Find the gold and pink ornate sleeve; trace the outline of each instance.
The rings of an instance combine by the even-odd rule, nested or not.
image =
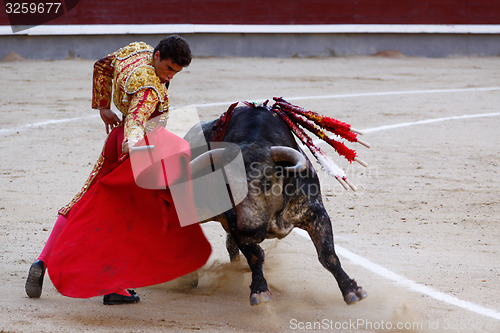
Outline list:
[[[115,53],[113,53],[101,59],[94,64],[93,79],[92,107],[94,109],[111,109],[112,91],[112,84],[114,68],[112,65],[113,60],[115,59]]]
[[[125,118],[124,127],[124,142],[135,143],[141,140],[144,136],[145,126],[146,122],[155,110],[159,102],[158,94],[152,89],[142,89],[133,95],[128,112]]]

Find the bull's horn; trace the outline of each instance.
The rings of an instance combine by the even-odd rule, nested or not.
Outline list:
[[[293,172],[300,172],[304,170],[307,166],[306,162],[306,158],[298,151],[292,148],[284,146],[274,146],[270,148],[270,152],[272,159],[276,162],[283,161],[287,161],[295,165],[294,166],[286,167],[285,170]]]
[[[211,166],[213,160],[214,165],[221,162],[225,149],[226,148],[218,148],[206,152],[197,157],[190,162],[191,172],[193,175],[200,171],[206,167]]]

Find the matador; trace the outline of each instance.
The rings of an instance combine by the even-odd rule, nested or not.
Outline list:
[[[92,102],[92,108],[98,109],[109,134],[99,157],[82,189],[67,205],[60,209],[58,218],[40,255],[30,268],[25,288],[30,299],[41,297],[44,276],[46,269],[54,285],[61,294],[72,297],[87,298],[104,294],[103,303],[109,305],[113,304],[136,303],[141,299],[132,289],[164,282],[194,271],[204,265],[210,254],[211,248],[198,224],[180,227],[177,214],[169,191],[145,189],[136,185],[131,167],[129,151],[145,140],[145,134],[149,132],[167,146],[167,153],[189,152],[189,146],[186,141],[164,130],[169,110],[169,104],[167,88],[171,78],[191,63],[191,52],[188,44],[182,37],[174,35],[165,38],[154,48],[143,42],[132,43],[94,63]],[[183,162],[188,159],[171,162],[168,168],[179,169],[190,167]],[[122,116],[122,120],[111,109],[112,101]]]

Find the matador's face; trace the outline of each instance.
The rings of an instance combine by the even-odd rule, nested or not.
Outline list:
[[[171,59],[167,59],[161,60],[159,51],[155,51],[157,52],[153,55],[153,62],[155,70],[157,75],[160,79],[162,83],[167,83],[173,78],[175,74],[179,73],[183,68],[183,67],[174,63]]]

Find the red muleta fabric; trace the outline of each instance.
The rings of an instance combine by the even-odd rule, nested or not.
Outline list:
[[[203,266],[210,256],[211,247],[198,223],[181,228],[169,189],[159,190],[145,189],[138,186],[135,181],[129,156],[120,159],[123,126],[114,129],[108,138],[104,154],[106,160],[96,180],[81,199],[72,207],[65,227],[55,244],[48,265],[48,273],[54,285],[61,294],[71,297],[86,298],[112,293],[122,289],[142,287],[162,283],[189,273]],[[187,169],[189,176],[189,143],[160,127],[154,131],[154,140],[149,137],[149,144],[155,144],[155,151],[166,156],[168,163],[161,163],[170,171],[162,173],[182,175],[184,182]],[[195,210],[192,197],[185,197],[186,206],[177,208]],[[167,158],[179,154],[185,157],[176,159]],[[170,185],[180,179],[168,179]],[[156,156],[153,160],[157,163],[162,161]]]

